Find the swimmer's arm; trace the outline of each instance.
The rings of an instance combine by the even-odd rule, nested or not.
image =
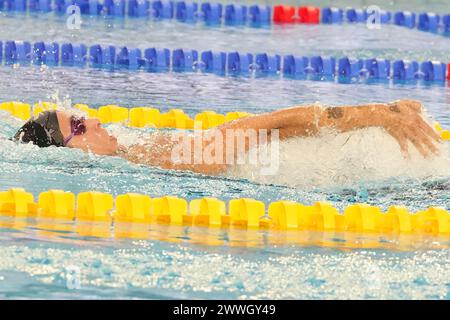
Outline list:
[[[371,104],[355,106],[321,107],[316,105],[302,106],[279,110],[273,112],[237,120],[226,124],[219,128],[223,131],[229,129],[264,129],[268,130],[279,129],[279,136],[281,140],[293,137],[304,137],[317,135],[322,128],[329,128],[340,132],[344,132],[371,127],[381,127],[397,140],[404,154],[408,155],[408,140],[425,156],[429,156],[429,151],[437,154],[437,147],[432,143],[441,141],[438,134],[422,116],[422,107],[420,102],[411,100],[401,100],[387,104]]]
[[[259,131],[260,130],[267,130],[269,135],[271,130],[279,130],[279,139],[284,139],[296,136],[309,136],[317,134],[319,130],[318,123],[319,120],[321,107],[312,105],[311,106],[305,105],[306,106],[301,106],[289,108],[238,119],[227,123],[217,128],[225,134],[226,130],[235,130],[239,129],[246,130],[250,129]]]
[[[329,107],[325,108],[315,105],[306,105],[283,109],[259,115],[239,119],[221,126],[220,130],[233,129],[273,130],[278,129],[280,139],[284,139],[294,137],[304,137],[317,135],[321,128],[331,128],[340,132],[345,132],[375,125],[375,118],[376,108],[381,108],[387,105],[344,106],[346,107]]]

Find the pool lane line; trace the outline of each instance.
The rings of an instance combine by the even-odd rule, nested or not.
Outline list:
[[[97,0],[11,0],[0,2],[0,9],[9,12],[28,12],[32,14],[54,12],[59,15],[100,16],[111,17],[121,19],[128,17],[159,20],[176,20],[181,22],[192,23],[199,21],[211,26],[228,25],[256,27],[267,26],[274,24],[340,24],[344,23],[389,24],[445,35],[450,35],[450,13],[439,14],[428,12],[418,13],[407,11],[392,12],[373,6],[365,8],[347,8],[304,6],[297,7],[279,4],[273,6],[265,5],[252,5],[228,4],[188,1],[168,1],[128,0],[106,0],[101,3]]]
[[[142,50],[138,48],[117,47],[112,45],[103,46],[96,44],[89,46],[82,44],[48,42],[40,41],[32,43],[25,41],[0,41],[0,61],[6,65],[26,65],[100,68],[111,71],[122,70],[156,72],[207,72],[225,76],[257,76],[261,75],[282,76],[286,78],[337,81],[345,83],[361,80],[393,80],[400,83],[421,80],[428,82],[445,83],[446,79],[450,79],[450,62],[432,61],[431,60],[420,62],[409,60],[396,60],[392,62],[387,59],[376,58],[364,59],[315,55],[316,56],[297,56],[289,54],[285,55],[261,53],[223,52],[208,50],[202,52],[194,49],[187,49],[147,48]]]
[[[58,190],[51,190],[40,193],[36,202],[33,195],[21,188],[11,188],[0,193],[0,215],[18,218],[36,218],[59,219],[63,221],[119,222],[184,226],[198,226],[227,229],[232,228],[258,230],[305,231],[360,232],[364,233],[429,235],[450,236],[450,213],[442,207],[432,207],[412,213],[405,206],[391,205],[385,213],[377,206],[360,203],[349,205],[341,213],[328,202],[320,201],[310,205],[306,205],[292,201],[281,200],[269,203],[267,209],[264,202],[249,198],[230,199],[227,203],[219,199],[210,197],[190,200],[189,204],[186,199],[168,195],[152,198],[147,195],[135,193],[121,194],[114,198],[111,194],[94,191],[81,192],[76,197],[74,193]]]
[[[165,128],[206,130],[243,117],[254,116],[251,113],[240,111],[229,112],[224,115],[211,110],[205,110],[196,114],[193,119],[180,108],[172,109],[163,114],[159,109],[151,107],[138,107],[128,108],[115,105],[108,105],[100,106],[98,109],[89,107],[87,104],[77,103],[72,106],[83,112],[90,118],[97,118],[101,124],[117,123],[135,128]],[[8,111],[13,116],[21,120],[26,121],[32,116],[36,116],[45,111],[57,109],[57,104],[52,102],[44,101],[37,102],[32,106],[26,103],[15,101],[0,102],[0,110]],[[450,131],[443,129],[439,123],[435,122],[434,127],[437,131],[443,140],[450,140]]]
[[[186,129],[190,130],[195,129],[209,129],[240,118],[251,116],[254,114],[241,111],[235,111],[229,112],[224,115],[210,110],[206,110],[198,113],[192,118],[181,109],[170,109],[164,114],[158,109],[151,107],[141,107],[127,108],[116,105],[108,105],[100,106],[98,109],[92,108],[85,104],[78,103],[73,105],[74,108],[83,112],[90,118],[97,118],[101,124],[117,123],[131,127],[138,128],[165,128]],[[23,121],[27,121],[32,116],[36,116],[45,111],[58,109],[56,103],[40,101],[32,106],[26,103],[15,101],[0,102],[0,110],[8,111],[13,116]]]

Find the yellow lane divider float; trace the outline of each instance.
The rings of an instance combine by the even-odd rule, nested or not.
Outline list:
[[[264,202],[253,199],[245,198],[229,200],[228,207],[224,201],[214,198],[193,199],[189,203],[185,199],[172,196],[152,198],[146,195],[133,193],[119,195],[114,199],[112,195],[100,192],[81,192],[76,197],[73,193],[60,190],[51,190],[40,193],[36,204],[32,194],[20,188],[13,188],[0,193],[0,216],[46,218],[63,220],[121,222],[144,224],[154,224],[224,228],[235,227],[244,229],[265,230],[300,230],[350,232],[363,232],[387,234],[400,233],[405,234],[450,235],[450,214],[442,207],[433,207],[413,213],[403,206],[391,206],[385,213],[378,207],[365,204],[351,204],[341,213],[328,202],[318,202],[312,205],[305,205],[291,201],[277,201],[269,204],[267,210]]]
[[[226,122],[232,121],[244,117],[253,115],[246,112],[229,112],[225,115],[217,113],[213,111],[204,111],[198,114],[192,119],[181,109],[172,109],[165,113],[161,113],[158,109],[150,107],[136,107],[130,109],[116,105],[107,105],[99,107],[98,109],[92,108],[85,104],[75,104],[74,108],[82,111],[92,118],[98,118],[102,124],[115,123],[119,123],[137,128],[153,127],[160,128],[193,129],[207,129],[218,126]],[[55,103],[47,102],[41,102],[37,103],[32,106],[21,102],[12,101],[0,103],[0,110],[5,110],[9,112],[14,116],[24,121],[29,119],[33,115],[37,115],[43,111],[54,110],[58,107]]]
[[[140,128],[150,127],[161,128],[192,129],[208,129],[243,117],[247,117],[253,114],[245,112],[229,112],[225,115],[214,112],[209,110],[199,113],[192,119],[181,109],[172,109],[165,113],[161,113],[158,109],[151,107],[136,107],[130,109],[116,105],[107,105],[99,107],[98,109],[92,108],[85,104],[75,104],[74,108],[82,111],[92,118],[98,118],[100,122],[104,124],[113,123],[121,123],[131,127]],[[56,103],[48,102],[38,102],[32,106],[25,103],[13,101],[0,103],[0,110],[4,110],[8,111],[14,116],[22,120],[28,120],[32,115],[37,115],[42,112],[48,110],[54,110],[58,107]],[[444,130],[436,121],[435,128],[444,140],[450,140],[450,130]]]
[[[450,140],[450,131],[448,130],[443,130],[440,124],[436,122],[435,125],[435,129],[440,133],[441,137],[445,140]]]

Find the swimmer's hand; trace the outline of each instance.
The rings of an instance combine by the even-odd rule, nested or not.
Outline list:
[[[409,140],[425,158],[429,157],[433,154],[438,155],[438,149],[435,144],[443,142],[440,136],[424,117],[421,103],[413,100],[401,100],[389,104],[379,112],[374,113],[374,119],[377,124],[385,129],[390,135],[396,139],[400,146],[402,152],[405,157],[409,159],[408,144]]]
[[[438,153],[438,149],[436,144],[442,142],[441,137],[429,123],[422,112],[422,106],[420,102],[412,100],[400,100],[387,104],[372,104],[356,106],[338,107],[329,107],[320,111],[319,128],[326,127],[337,129],[339,132],[343,132],[370,127],[380,127],[385,129],[390,135],[396,139],[405,158],[409,158],[408,145],[409,140],[425,158]]]

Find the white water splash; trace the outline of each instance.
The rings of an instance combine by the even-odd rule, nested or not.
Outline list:
[[[383,181],[391,178],[408,179],[418,179],[432,177],[450,177],[450,160],[448,143],[440,144],[440,155],[426,159],[420,155],[416,148],[411,143],[409,147],[411,158],[406,160],[401,153],[398,142],[382,129],[378,128],[367,128],[361,130],[339,134],[328,133],[319,137],[303,138],[294,138],[280,142],[280,153],[279,169],[277,175],[265,176],[259,175],[259,166],[242,165],[232,168],[227,175],[244,178],[261,183],[272,183],[307,188],[341,186],[339,187],[351,186],[362,181]]]

